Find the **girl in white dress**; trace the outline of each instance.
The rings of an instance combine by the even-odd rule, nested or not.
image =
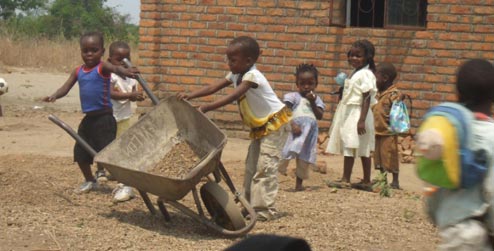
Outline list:
[[[341,181],[329,182],[328,186],[349,188],[351,175],[354,163],[356,157],[360,157],[362,162],[364,176],[361,182],[352,185],[353,187],[367,190],[371,188],[370,171],[371,173],[371,160],[370,155],[374,148],[374,136],[375,138],[373,115],[370,107],[377,103],[375,97],[377,90],[376,83],[376,79],[373,73],[375,69],[374,57],[375,51],[373,44],[367,40],[359,40],[354,42],[348,54],[348,60],[351,66],[355,68],[352,74],[345,80],[342,98],[335,112],[332,125],[329,133],[330,137],[326,150],[327,153],[344,155],[344,171]]]

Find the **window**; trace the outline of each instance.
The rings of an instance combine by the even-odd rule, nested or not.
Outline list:
[[[330,21],[331,25],[349,27],[361,27],[384,28],[407,28],[416,29],[425,28],[426,24],[426,18],[427,0],[332,0],[330,8]]]

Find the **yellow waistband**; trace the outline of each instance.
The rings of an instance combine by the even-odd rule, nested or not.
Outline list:
[[[250,134],[250,138],[254,139],[258,139],[263,137],[263,136],[267,135],[271,132],[276,131],[282,126],[288,122],[290,121],[292,113],[290,108],[289,108],[285,106],[279,111],[271,115],[267,122],[263,125],[259,127],[253,128],[251,128]]]

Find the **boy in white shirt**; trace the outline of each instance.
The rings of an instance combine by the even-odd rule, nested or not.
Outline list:
[[[232,40],[228,46],[226,52],[228,64],[230,71],[226,77],[213,84],[208,85],[190,93],[177,93],[178,98],[188,100],[211,95],[233,84],[233,91],[211,103],[201,105],[198,109],[205,113],[237,101],[242,119],[245,125],[251,128],[250,134],[251,142],[246,160],[246,166],[244,178],[244,192],[245,196],[257,213],[257,220],[262,221],[273,220],[285,215],[278,212],[274,206],[278,188],[277,174],[279,162],[281,158],[281,151],[286,139],[285,125],[289,122],[291,114],[290,110],[278,97],[263,74],[256,68],[255,64],[260,54],[259,45],[255,39],[245,36],[241,36]]]
[[[113,114],[117,122],[117,138],[126,130],[130,127],[130,119],[132,115],[132,111],[131,102],[145,100],[142,92],[137,90],[137,82],[135,79],[129,78],[112,73],[111,78],[112,89],[111,94],[111,101],[113,105]],[[111,44],[109,50],[109,56],[108,61],[114,65],[123,65],[123,59],[126,58],[130,60],[130,48],[126,42],[118,41]],[[127,201],[134,197],[132,188],[119,183],[114,191],[114,201],[119,202]]]

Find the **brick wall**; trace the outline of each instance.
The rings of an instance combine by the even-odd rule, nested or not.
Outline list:
[[[353,41],[360,39],[369,39],[376,47],[376,62],[388,61],[394,63],[399,71],[397,82],[400,88],[413,97],[412,124],[417,127],[420,118],[427,109],[439,101],[455,101],[454,74],[460,63],[467,59],[476,58],[494,59],[494,0],[428,0],[427,29],[419,31],[388,29],[345,28],[330,26],[330,1],[253,0],[141,0],[140,44],[139,49],[139,68],[158,96],[162,97],[178,92],[188,92],[224,77],[228,71],[224,53],[228,42],[234,37],[246,34],[257,39],[262,49],[262,54],[257,64],[280,97],[285,93],[295,90],[294,77],[295,66],[303,62],[312,63],[318,67],[320,74],[317,92],[328,106],[319,127],[326,131],[329,126],[336,106],[336,98],[328,93],[337,89],[333,76],[342,69],[348,73],[352,70],[347,64],[346,53]],[[242,125],[235,104],[207,114],[222,128],[237,131],[245,129]],[[217,95],[204,98],[194,102],[209,102],[231,91],[227,88]],[[139,112],[145,112],[151,104],[149,100],[139,103]]]

